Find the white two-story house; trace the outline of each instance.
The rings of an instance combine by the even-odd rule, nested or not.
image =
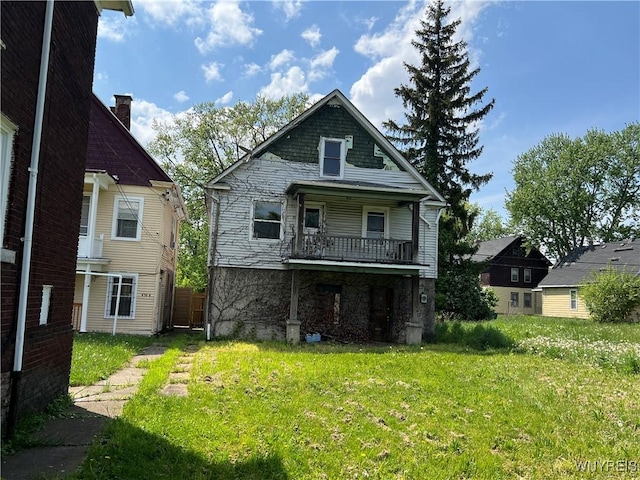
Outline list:
[[[186,216],[186,209],[179,188],[129,132],[131,97],[116,95],[116,106],[109,110],[94,94],[92,100],[80,230],[78,246],[73,322],[75,329],[82,332],[99,331],[150,335],[171,326],[171,319],[177,260],[179,224]]]
[[[297,342],[307,334],[313,333],[344,340],[375,340],[414,344],[433,331],[434,303],[434,284],[437,273],[438,219],[446,201],[351,103],[340,91],[335,90],[208,183],[211,231],[207,318],[209,333],[213,335],[236,334]]]

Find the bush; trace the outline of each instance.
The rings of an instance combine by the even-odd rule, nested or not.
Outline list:
[[[441,322],[436,324],[435,335],[434,341],[437,343],[456,344],[470,347],[477,350],[500,349],[511,348],[515,346],[515,342],[501,331],[494,327],[477,324],[472,328],[465,328],[462,323],[458,321],[452,322]]]
[[[640,278],[637,274],[609,267],[601,272],[595,272],[580,289],[582,299],[593,320],[600,322],[623,322],[628,321],[633,311],[640,306]]]
[[[480,284],[476,265],[464,264],[455,265],[440,273],[441,277],[436,282],[435,308],[439,315],[449,319],[466,320],[486,320],[494,318],[494,309],[499,299],[491,289],[483,289]]]

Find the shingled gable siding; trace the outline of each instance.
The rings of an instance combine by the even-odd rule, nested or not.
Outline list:
[[[55,2],[54,20],[39,172],[25,340],[23,372],[17,413],[41,409],[55,398],[67,392],[71,357],[72,339],[71,318],[84,169],[97,25],[97,12],[93,2]],[[1,111],[19,128],[14,140],[14,161],[9,189],[9,210],[5,232],[5,245],[17,253],[15,264],[4,264],[0,267],[2,288],[1,326],[2,338],[2,422],[6,420],[8,394],[11,390],[10,373],[13,363],[15,330],[21,271],[25,211],[37,89],[45,10],[45,2],[3,2],[1,20],[3,48],[1,58]],[[43,284],[53,285],[48,323],[42,326],[38,325]]]
[[[319,147],[320,137],[343,138],[347,135],[353,135],[353,147],[347,151],[347,163],[357,167],[376,169],[383,169],[383,158],[373,156],[374,148],[374,140],[351,116],[343,107],[336,105],[325,105],[313,115],[287,133],[284,137],[270,145],[268,150],[282,158],[295,162],[319,164]]]

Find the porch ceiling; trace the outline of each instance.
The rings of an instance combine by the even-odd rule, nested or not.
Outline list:
[[[384,197],[394,199],[401,201],[418,201],[430,197],[431,193],[428,190],[420,189],[397,188],[384,185],[367,182],[352,182],[341,180],[335,180],[333,181],[295,181],[290,183],[285,192],[290,195],[295,195],[298,193],[306,193],[328,195],[359,197]]]
[[[367,273],[418,276],[421,269],[422,270],[430,266],[428,265],[416,265],[370,263],[360,262],[337,261],[325,260],[296,259],[290,258],[283,262],[289,269],[304,270],[329,271],[352,273]]]

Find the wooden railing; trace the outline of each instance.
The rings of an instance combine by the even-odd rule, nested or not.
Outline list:
[[[82,303],[74,303],[73,305],[72,316],[72,322],[73,328],[76,332],[80,330],[81,323],[82,309]]]
[[[377,238],[368,238],[324,235],[320,234],[303,234],[300,246],[298,247],[295,236],[292,241],[292,258],[343,261],[401,264],[409,264],[413,263],[412,241]]]

